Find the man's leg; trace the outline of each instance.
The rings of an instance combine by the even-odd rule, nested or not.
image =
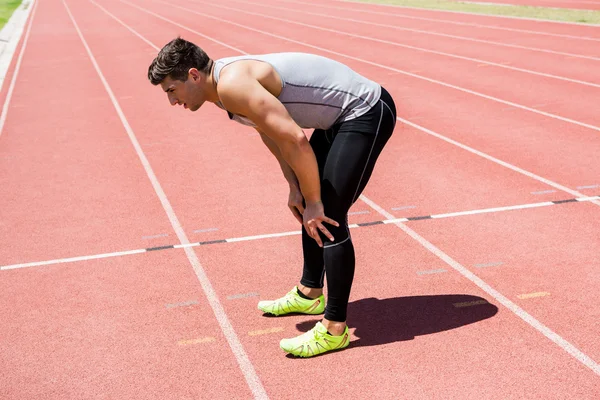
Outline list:
[[[307,297],[312,298],[317,298],[323,293],[324,279],[325,272],[324,267],[323,250],[312,237],[309,236],[304,226],[302,226],[302,245],[304,262],[303,267],[303,272],[299,287],[300,292]],[[332,143],[334,134],[332,130],[325,131],[316,129],[309,140],[317,161],[320,177],[322,178],[323,172]]]
[[[303,271],[300,283],[283,297],[275,300],[269,300],[259,301],[258,308],[263,312],[276,315],[282,315],[290,313],[322,314],[325,306],[325,300],[323,296],[323,287],[324,269],[323,250],[314,239],[310,237],[302,225],[302,243],[304,259]],[[317,160],[320,176],[322,175],[328,152],[333,140],[333,131],[315,130],[310,139],[311,144]]]
[[[378,157],[391,135],[395,126],[396,114],[394,103],[388,93],[383,90],[381,102],[369,114],[355,120],[342,124],[334,139],[325,164],[322,177],[322,197],[326,215],[340,223],[340,228],[328,227],[335,239],[334,243],[324,240],[323,254],[327,280],[328,296],[324,324],[332,334],[341,334],[345,327],[347,307],[355,270],[355,252],[347,222],[347,213],[364,189],[371,175]]]
[[[347,307],[355,270],[355,254],[347,222],[347,213],[367,184],[379,155],[392,133],[396,122],[396,112],[392,99],[384,90],[381,101],[367,114],[354,120],[341,124],[330,149],[321,176],[321,193],[325,214],[339,223],[339,227],[327,226],[335,239],[332,243],[321,234],[324,246],[322,250],[327,279],[328,297],[324,319],[308,332],[294,338],[280,340],[280,346],[284,351],[298,356],[307,357],[347,347],[349,343],[349,335],[346,321]],[[316,268],[309,268],[309,274],[315,275]]]

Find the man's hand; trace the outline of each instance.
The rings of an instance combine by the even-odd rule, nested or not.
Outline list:
[[[304,211],[303,202],[303,196],[298,186],[290,185],[290,190],[288,202],[288,206],[297,220],[303,225],[303,215]]]
[[[332,241],[335,239],[323,224],[324,222],[339,228],[339,224],[335,221],[329,218],[324,215],[324,209],[322,201],[307,203],[303,216],[303,222],[308,234],[317,242],[320,247],[324,247],[318,232],[319,230]]]

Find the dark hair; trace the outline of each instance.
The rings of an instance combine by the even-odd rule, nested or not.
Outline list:
[[[158,85],[168,76],[175,80],[186,81],[188,76],[189,69],[195,68],[204,73],[208,73],[212,65],[212,61],[208,55],[198,46],[178,36],[177,38],[172,40],[163,47],[148,68],[148,78],[153,85]]]

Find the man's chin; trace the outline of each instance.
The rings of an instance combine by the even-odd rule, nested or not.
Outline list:
[[[202,105],[196,105],[198,106],[188,107],[188,109],[193,112],[194,112],[198,110],[201,106]]]

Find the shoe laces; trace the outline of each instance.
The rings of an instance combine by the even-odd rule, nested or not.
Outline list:
[[[320,337],[320,333],[315,327],[304,333],[299,337],[298,338],[303,344],[309,342],[313,340],[318,340]]]

